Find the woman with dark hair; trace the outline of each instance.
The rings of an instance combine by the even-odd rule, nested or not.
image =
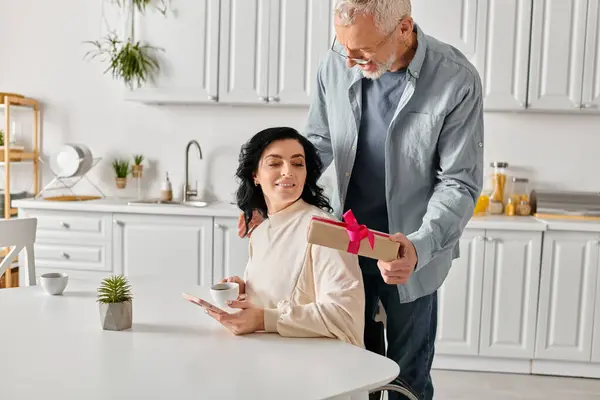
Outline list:
[[[210,314],[235,334],[244,334],[259,331],[276,332],[283,336],[304,337],[332,337],[363,347],[365,297],[362,276],[356,255],[308,243],[306,238],[311,216],[333,218],[328,202],[317,182],[321,174],[322,163],[314,146],[294,129],[286,127],[265,129],[258,133],[243,146],[236,175],[240,182],[236,202],[245,215],[246,231],[256,209],[265,220],[255,228],[249,240],[249,259],[243,278],[233,277],[223,280],[240,284],[240,298],[228,306],[242,311],[232,313]]]

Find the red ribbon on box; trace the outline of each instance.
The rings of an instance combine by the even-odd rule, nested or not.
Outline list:
[[[342,216],[346,222],[346,230],[350,239],[347,250],[349,253],[356,254],[358,253],[360,247],[360,243],[363,239],[367,238],[372,250],[374,247],[374,234],[368,229],[366,225],[362,224],[358,224],[357,220],[351,210],[349,210]]]
[[[338,226],[345,228],[350,240],[347,250],[350,253],[357,254],[359,250],[361,240],[367,238],[372,250],[374,247],[374,236],[377,235],[383,237],[389,237],[389,235],[384,233],[371,231],[364,225],[359,225],[351,210],[349,210],[342,216],[346,222],[340,222],[318,217],[312,217],[312,219],[322,222]]]

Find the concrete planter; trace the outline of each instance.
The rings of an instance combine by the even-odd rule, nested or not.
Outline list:
[[[124,302],[122,303],[99,303],[100,316],[102,328],[104,330],[118,331],[130,329],[132,326],[132,302]]]

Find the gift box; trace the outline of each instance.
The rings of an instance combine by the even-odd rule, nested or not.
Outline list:
[[[343,251],[378,260],[390,261],[397,258],[400,244],[391,240],[388,234],[369,229],[364,225],[360,225],[350,209],[344,215],[344,222],[318,217],[312,217],[309,227],[308,236],[308,242],[314,244]]]

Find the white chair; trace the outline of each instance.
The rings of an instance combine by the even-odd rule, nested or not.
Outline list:
[[[32,286],[36,285],[35,265],[34,256],[34,244],[36,239],[37,225],[37,218],[16,218],[14,219],[4,219],[0,220],[0,248],[5,247],[11,248],[8,254],[0,263],[0,276],[2,276],[22,250],[25,250],[25,267],[23,272],[25,272],[25,278],[22,282],[26,282],[28,286]]]

